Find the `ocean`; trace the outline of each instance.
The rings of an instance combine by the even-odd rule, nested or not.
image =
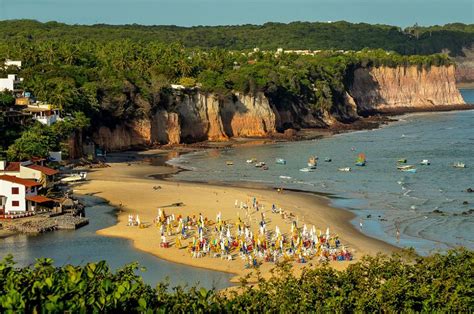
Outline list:
[[[398,121],[374,130],[358,131],[315,140],[220,150],[209,150],[183,155],[169,162],[192,171],[179,172],[174,178],[179,180],[253,184],[329,194],[333,206],[348,209],[357,215],[352,224],[357,227],[362,223],[362,232],[370,236],[401,247],[414,247],[421,255],[436,251],[443,251],[458,246],[474,249],[474,193],[467,193],[467,188],[474,188],[474,110],[466,111],[409,114],[397,117]],[[313,155],[319,156],[318,168],[313,172],[300,172],[301,168],[307,167],[307,159]],[[415,174],[397,170],[397,160],[407,158],[407,165],[414,165],[417,170]],[[265,171],[245,162],[251,158],[266,162],[269,168]],[[367,163],[365,167],[356,167],[354,163],[359,153],[366,154]],[[474,103],[474,90],[462,90],[463,96],[467,102]],[[280,165],[275,163],[275,158],[284,158],[288,164]],[[464,162],[467,168],[454,168],[453,163]],[[341,167],[352,167],[352,172],[338,172]],[[426,167],[419,163],[426,158],[432,163]],[[226,166],[226,160],[233,160],[234,166]],[[326,157],[332,158],[332,162],[323,162]],[[396,230],[401,232],[398,240]],[[279,176],[292,177],[283,179]]]

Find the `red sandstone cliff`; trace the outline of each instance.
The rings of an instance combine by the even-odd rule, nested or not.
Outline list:
[[[429,109],[438,106],[444,106],[464,104],[464,100],[456,86],[455,77],[455,66],[432,67],[428,69],[413,66],[403,67],[391,68],[387,67],[371,68],[360,68],[355,70],[353,83],[349,90],[350,95],[354,98],[359,112],[368,111],[384,111],[397,110],[416,107]]]
[[[431,109],[437,106],[445,106],[463,104],[463,100],[455,85],[454,66],[425,69],[414,66],[391,68],[387,67],[373,68],[359,68],[354,71],[352,84],[342,96],[342,100],[330,111],[310,111],[308,104],[294,103],[284,106],[272,102],[262,93],[251,95],[236,94],[222,98],[211,94],[203,94],[198,91],[180,92],[170,96],[168,110],[161,109],[145,118],[118,125],[113,129],[103,126],[92,136],[97,145],[108,150],[121,150],[136,146],[150,145],[155,143],[166,144],[174,144],[204,141],[225,141],[232,137],[263,137],[292,128],[314,128],[329,127],[340,122],[350,122],[358,119],[358,113],[363,112],[401,110],[415,107]]]

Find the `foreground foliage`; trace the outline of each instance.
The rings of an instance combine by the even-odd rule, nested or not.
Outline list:
[[[433,311],[468,312],[474,308],[474,255],[472,251],[457,249],[444,254],[435,254],[428,257],[409,259],[394,255],[390,258],[384,256],[366,257],[342,271],[337,271],[327,266],[305,271],[299,276],[292,275],[287,264],[275,269],[275,276],[268,280],[260,279],[258,284],[251,286],[243,286],[239,292],[233,291],[223,293],[194,287],[189,288],[177,287],[170,290],[167,284],[159,283],[155,289],[144,283],[141,277],[137,275],[138,264],[131,264],[113,273],[104,262],[90,263],[85,266],[74,266],[54,267],[52,259],[38,259],[33,267],[16,268],[11,256],[0,263],[0,311],[5,312],[137,312],[305,312],[313,311],[324,312],[395,312],[404,311],[429,312]]]

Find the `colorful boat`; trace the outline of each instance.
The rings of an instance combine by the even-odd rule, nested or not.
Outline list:
[[[308,167],[316,167],[317,165],[317,161],[318,157],[316,156],[311,156],[308,160],[308,164],[307,162]]]
[[[415,169],[415,166],[413,165],[405,165],[403,166],[398,166],[397,169],[402,171],[406,171],[411,169]]]
[[[407,159],[406,158],[402,158],[397,161],[399,163],[407,163]]]
[[[400,171],[412,173],[416,173],[417,169],[415,168],[411,168],[407,169],[403,169]]]
[[[360,153],[357,158],[355,164],[357,166],[365,166],[366,164],[366,160],[365,155],[364,153]]]

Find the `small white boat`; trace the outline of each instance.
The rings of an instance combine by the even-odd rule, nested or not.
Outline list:
[[[300,169],[299,170],[299,171],[304,172],[313,172],[313,169],[309,168],[302,168]]]
[[[259,168],[265,166],[265,162],[261,161],[262,162],[258,162],[255,164],[256,165],[254,166]]]
[[[287,179],[288,180],[293,178],[289,176],[285,176],[282,175],[278,177],[282,179]]]
[[[422,165],[430,165],[430,161],[426,159],[423,160],[419,163]]]
[[[277,163],[275,164],[286,165],[286,160],[282,158],[276,158],[275,162]]]
[[[246,163],[251,164],[251,163],[255,163],[257,161],[256,158],[253,158],[246,160]]]
[[[453,167],[458,168],[466,168],[466,167],[465,163],[459,162],[458,162],[454,164]]]
[[[412,169],[416,168],[415,167],[414,165],[405,165],[403,166],[397,166],[397,169],[402,171],[406,171]]]
[[[327,157],[323,160],[326,162],[330,162],[333,160],[331,158]]]
[[[86,180],[87,176],[87,172],[79,172],[81,173],[72,174],[60,179],[60,182],[65,183],[70,183],[75,182],[82,181]]]
[[[350,172],[351,170],[351,168],[349,167],[345,167],[343,168],[339,168],[338,171],[345,172]]]

